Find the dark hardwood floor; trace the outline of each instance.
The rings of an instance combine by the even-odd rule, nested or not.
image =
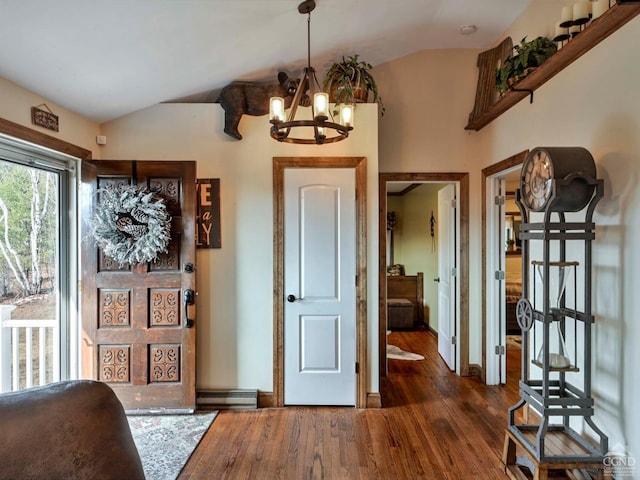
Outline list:
[[[383,479],[505,479],[501,458],[505,432],[507,408],[518,400],[517,383],[519,376],[519,351],[508,350],[508,384],[504,386],[487,386],[476,379],[458,377],[447,369],[437,352],[437,339],[425,330],[408,332],[394,332],[389,335],[389,342],[403,349],[424,355],[427,359],[418,362],[389,360],[389,375],[381,381],[382,409],[361,409],[338,407],[294,407],[248,411],[221,411],[180,475],[179,479]]]

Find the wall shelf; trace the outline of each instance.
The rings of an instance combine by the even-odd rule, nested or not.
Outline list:
[[[581,56],[628,22],[640,13],[640,5],[622,5],[614,4],[600,17],[594,20],[577,36],[571,40],[533,72],[514,86],[519,90],[527,90],[534,91]],[[468,123],[465,129],[478,131],[525,98],[529,96],[528,92],[510,90],[493,104],[488,110]]]

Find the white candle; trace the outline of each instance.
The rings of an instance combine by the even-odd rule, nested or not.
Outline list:
[[[560,24],[562,22],[557,22],[555,26],[555,33],[554,38],[555,38],[569,34],[568,33],[568,29],[566,28],[561,27]]]
[[[568,22],[572,22],[573,18],[573,10],[571,6],[562,7],[561,18],[560,22],[563,23]]]
[[[593,1],[592,10],[592,18],[597,18],[603,14],[609,7],[609,0],[598,0],[594,2]]]
[[[579,2],[574,4],[572,11],[572,18],[574,22],[579,21],[584,21],[589,19],[589,7],[587,2]]]

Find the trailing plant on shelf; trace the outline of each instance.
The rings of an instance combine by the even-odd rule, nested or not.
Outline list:
[[[323,90],[329,93],[331,100],[338,104],[353,104],[359,102],[367,102],[370,91],[373,96],[373,102],[378,104],[381,115],[384,115],[385,108],[379,95],[377,84],[371,73],[372,65],[359,59],[359,55],[355,54],[347,58],[343,57],[341,61],[333,63],[328,70],[325,75],[323,83]]]
[[[519,44],[514,46],[514,54],[506,59],[501,67],[496,70],[496,89],[500,94],[504,94],[511,86],[524,78],[532,71],[543,63],[557,51],[556,43],[549,39],[544,37],[538,37],[535,39],[527,42],[525,36]]]

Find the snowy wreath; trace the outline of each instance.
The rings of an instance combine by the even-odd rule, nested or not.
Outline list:
[[[126,263],[130,264],[157,261],[159,253],[167,253],[170,240],[171,217],[168,212],[164,200],[154,192],[149,192],[144,186],[132,185],[116,185],[98,190],[99,200],[94,217],[90,222],[91,232],[98,246],[103,250],[104,254],[117,262],[121,268]]]

